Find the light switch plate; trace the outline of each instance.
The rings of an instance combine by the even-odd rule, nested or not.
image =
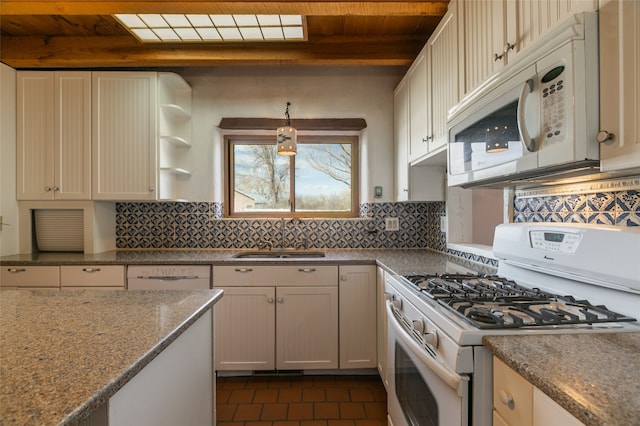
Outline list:
[[[374,193],[375,198],[381,198],[382,196],[382,186],[375,186],[375,190]]]

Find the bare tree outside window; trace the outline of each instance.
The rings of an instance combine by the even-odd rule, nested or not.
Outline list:
[[[230,178],[233,201],[230,214],[284,213],[289,215],[352,216],[355,197],[353,182],[355,174],[353,169],[357,139],[352,137],[341,138],[333,137],[325,137],[318,143],[318,137],[306,142],[299,137],[297,155],[290,157],[277,155],[274,141],[268,140],[234,138],[230,140]]]

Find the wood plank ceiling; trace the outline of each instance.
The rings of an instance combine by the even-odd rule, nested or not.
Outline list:
[[[447,10],[448,0],[401,1],[397,0],[341,1],[320,0],[314,1],[291,0],[280,2],[265,0],[226,1],[192,0],[175,1],[165,0],[95,0],[83,1],[25,0],[0,0],[0,61],[14,68],[119,68],[142,67],[148,68],[239,65],[408,66],[414,59]],[[203,43],[175,44],[165,43],[143,44],[128,32],[112,15],[118,13],[279,14],[301,14],[305,16],[308,40],[291,42]]]

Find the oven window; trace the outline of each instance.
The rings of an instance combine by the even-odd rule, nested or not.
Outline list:
[[[407,353],[400,345],[396,343],[395,348],[395,372],[396,394],[403,412],[409,424],[413,426],[438,426],[438,407],[435,399],[432,393],[424,379]]]

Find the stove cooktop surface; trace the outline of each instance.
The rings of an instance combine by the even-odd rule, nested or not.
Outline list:
[[[635,319],[612,311],[601,305],[594,305],[586,300],[577,300],[571,296],[565,296],[549,293],[536,288],[529,288],[522,286],[511,280],[499,276],[464,274],[413,274],[402,276],[407,280],[426,297],[434,300],[479,329],[493,329],[603,323],[608,322],[635,321]]]

